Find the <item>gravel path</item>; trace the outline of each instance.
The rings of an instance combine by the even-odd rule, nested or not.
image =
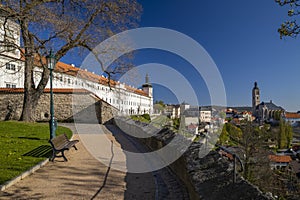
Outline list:
[[[100,192],[97,192],[102,188],[108,168],[93,157],[89,153],[84,147],[81,142],[77,143],[78,151],[72,149],[65,154],[69,161],[64,163],[62,158],[56,158],[54,162],[50,162],[45,166],[35,172],[35,173],[24,179],[0,193],[0,199],[91,199],[95,197],[94,199],[123,199],[126,188],[125,178],[126,173],[114,170],[110,170],[106,180],[106,184]],[[77,134],[74,139],[79,139]]]
[[[77,145],[78,151],[72,149],[66,152],[66,156],[69,161],[64,163],[62,158],[56,158],[54,162],[50,162],[36,172],[0,193],[0,199],[98,199],[111,200],[116,199],[120,200],[125,199],[125,200],[178,199],[187,199],[187,194],[182,192],[182,188],[178,183],[175,177],[166,169],[160,170],[156,172],[152,172],[139,174],[128,173],[115,170],[103,164],[93,157],[86,149],[81,140]],[[126,147],[127,150],[140,151],[142,147],[136,148],[137,144],[135,144],[120,135],[119,129],[112,126],[108,129],[101,125],[106,136],[114,145],[119,146]],[[120,156],[126,156],[123,152],[114,152],[116,160]],[[60,124],[70,128],[76,133],[74,126],[67,124]],[[74,134],[74,139],[80,139],[78,134]],[[89,130],[95,129],[92,124]],[[115,138],[116,132],[119,137]],[[114,132],[114,135],[110,132]]]
[[[151,173],[147,174],[129,174],[109,168],[96,159],[87,151],[82,142],[77,143],[78,152],[72,148],[70,151],[66,151],[66,157],[68,158],[68,162],[63,162],[63,158],[56,158],[54,162],[50,162],[36,172],[0,193],[0,199],[103,199],[107,200],[138,199],[144,198],[142,200],[154,199],[155,187]],[[102,127],[106,132],[106,136],[117,146],[121,145],[115,140],[110,131]],[[80,139],[76,132],[75,127],[71,124],[59,124],[69,127],[74,133],[74,139]]]

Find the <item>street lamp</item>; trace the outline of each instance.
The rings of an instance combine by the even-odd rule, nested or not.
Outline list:
[[[56,123],[55,119],[54,118],[54,111],[53,94],[53,89],[52,85],[53,79],[53,71],[55,67],[56,61],[56,59],[51,50],[50,53],[47,57],[46,55],[47,65],[47,66],[50,71],[50,119],[49,123],[50,127],[50,139],[54,138],[55,137]]]

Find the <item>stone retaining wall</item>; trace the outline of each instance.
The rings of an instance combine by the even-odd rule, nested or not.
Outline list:
[[[199,149],[202,144],[198,143],[192,143],[183,155],[169,166],[176,175],[185,185],[189,193],[189,197],[193,200],[204,199],[229,199],[233,200],[238,199],[270,199],[262,194],[256,187],[239,177],[238,178],[236,183],[233,183],[232,179],[233,175],[230,163],[219,155],[216,151],[212,151],[206,156],[202,158],[199,157]],[[115,118],[115,124],[123,131],[129,133],[133,136],[136,135],[142,137],[140,140],[146,145],[154,151],[160,149],[172,139],[175,133],[167,129],[159,130],[154,127],[150,127],[142,123],[136,123],[129,119]],[[175,153],[180,151],[174,146],[172,151],[169,153]],[[155,135],[151,137],[145,137],[148,135]]]
[[[95,123],[106,123],[110,121],[118,110],[106,102],[96,97],[91,93],[87,92],[75,93],[64,93],[60,92],[58,93],[54,93],[54,106],[55,112],[54,117],[59,121],[71,122],[75,120],[76,122]],[[22,112],[23,100],[23,92],[17,93],[0,93],[0,120],[19,120]],[[50,117],[50,107],[49,109],[50,101],[50,93],[43,93],[40,99],[34,114],[34,119],[37,121],[49,121]]]

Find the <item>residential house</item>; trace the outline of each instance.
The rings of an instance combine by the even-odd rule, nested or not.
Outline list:
[[[200,108],[200,122],[205,123],[211,123],[212,119],[212,112],[211,108],[201,107]]]
[[[270,164],[272,169],[282,169],[288,166],[292,160],[293,159],[289,156],[285,155],[269,155]]]
[[[293,126],[296,126],[300,124],[300,115],[299,113],[285,112],[283,116],[283,120],[284,119],[288,122]]]

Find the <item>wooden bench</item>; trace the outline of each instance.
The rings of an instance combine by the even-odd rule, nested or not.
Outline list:
[[[80,140],[70,140],[68,139],[66,134],[63,134],[49,140],[49,141],[52,147],[53,153],[51,159],[50,157],[50,161],[54,162],[55,157],[63,157],[64,159],[64,161],[68,161],[64,154],[65,149],[66,150],[68,150],[72,147],[74,147],[76,151],[77,149],[75,145]],[[57,156],[57,155],[60,151],[61,152],[61,156]]]

